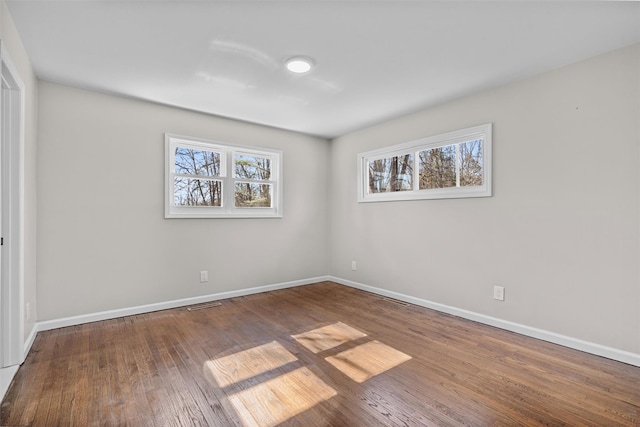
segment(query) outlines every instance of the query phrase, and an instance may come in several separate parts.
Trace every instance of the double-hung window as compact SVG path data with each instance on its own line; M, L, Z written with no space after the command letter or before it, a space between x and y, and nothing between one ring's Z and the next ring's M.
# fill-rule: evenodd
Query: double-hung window
M471 128L456 131L358 154L358 202L364 202L448 198L487 197L492 195L491 176L491 152L492 146L491 123Z
M231 218L282 217L282 152L278 150L240 146L188 137L166 134L165 139L166 153L165 218Z

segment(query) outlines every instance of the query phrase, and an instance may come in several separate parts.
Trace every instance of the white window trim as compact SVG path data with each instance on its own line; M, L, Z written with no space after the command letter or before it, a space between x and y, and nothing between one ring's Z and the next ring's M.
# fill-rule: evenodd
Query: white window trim
M283 214L282 206L283 178L282 169L283 151L258 147L245 146L167 133L165 137L165 218L281 218ZM174 202L175 146L217 151L222 152L221 165L221 171L226 176L219 178L223 183L223 195L222 206L176 206ZM235 181L248 181L243 179L236 179L233 175L233 154L240 154L257 155L271 158L271 179L268 183L272 186L272 208L259 207L245 208L235 208Z
M481 125L408 142L357 154L358 166L358 173L357 186L358 202L375 202L409 200L488 197L492 196L492 166L491 162L492 154L492 123ZM466 142L476 139L483 139L483 184L479 186L467 187L454 187L438 189L418 189L419 178L419 168L417 167L418 155L420 151ZM369 194L368 175L369 161L374 160L413 153L414 157L413 178L414 190L383 193L375 193Z

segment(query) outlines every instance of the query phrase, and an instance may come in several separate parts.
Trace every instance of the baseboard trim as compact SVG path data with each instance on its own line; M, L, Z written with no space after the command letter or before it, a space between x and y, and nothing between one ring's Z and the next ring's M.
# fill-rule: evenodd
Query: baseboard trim
M300 286L319 282L329 280L328 276L321 276L312 278L255 287L206 295L131 307L75 316L43 321L37 323L37 331L43 331L111 319L186 306L259 293Z
M458 308L422 299L391 291L336 277L329 276L328 280L347 286L377 294L449 314L531 337L607 358L640 367L640 354L630 352L594 343L509 321Z
M640 354L630 352L586 341L552 332L458 308L367 285L357 282L332 276L317 277L232 291L138 306L39 322L34 327L25 344L25 357L34 341L37 332L105 320L202 303L282 289L306 285L329 280L343 285L377 294L456 316L542 340L636 366L640 367Z
M23 361L25 360L35 340L38 330L38 323L34 324L30 333L24 343L23 353L22 360Z

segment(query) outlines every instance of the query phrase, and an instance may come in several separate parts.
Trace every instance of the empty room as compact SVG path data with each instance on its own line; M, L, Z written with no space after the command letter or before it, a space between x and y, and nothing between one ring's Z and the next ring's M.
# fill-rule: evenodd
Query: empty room
M640 426L640 2L277 0L0 0L0 373L0 426Z

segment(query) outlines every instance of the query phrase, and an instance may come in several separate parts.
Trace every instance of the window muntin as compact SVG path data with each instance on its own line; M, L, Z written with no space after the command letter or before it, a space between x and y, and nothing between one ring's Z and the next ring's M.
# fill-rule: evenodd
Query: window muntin
M483 180L483 139L476 139L461 143L423 150L418 153L419 159L419 190L442 188L482 186Z
M174 180L173 201L176 206L222 206L222 181L218 179L213 179L224 175L222 167L224 166L221 152L201 148L186 144L184 145L176 145L173 150Z
M238 146L166 134L166 179L165 218L198 217L282 217L281 164L282 153L277 150Z
M487 197L491 195L491 124L483 125L418 140L381 149L358 154L358 201L363 202L444 198Z

